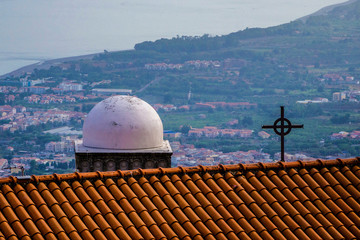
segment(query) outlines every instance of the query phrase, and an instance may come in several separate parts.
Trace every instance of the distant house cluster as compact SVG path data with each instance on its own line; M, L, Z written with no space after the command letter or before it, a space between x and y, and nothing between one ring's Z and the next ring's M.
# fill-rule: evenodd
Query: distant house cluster
M346 93L344 92L336 92L332 94L333 98L333 102L334 101L336 102L341 101L346 99Z
M0 125L0 132L5 131L15 132L16 131L22 131L26 130L28 126L44 124L50 122L67 122L72 118L80 120L84 118L85 114L83 113L67 111L63 111L55 109L50 110L36 111L31 113L26 111L26 108L22 106L17 106L13 107L6 105L2 105L4 106L0 106L0 111L1 115L0 120L9 120L11 122Z
M339 82L344 82L342 81L351 82L355 80L355 78L354 77L349 75L350 74L329 73L326 73L328 74L324 74L322 78L319 79L322 81Z
M24 88L26 92L28 92L36 94L43 94L47 92L49 90L60 93L64 92L75 91L82 91L83 89L83 85L79 83L69 82L61 82L57 88L52 88L44 86L32 86L26 87Z
M0 106L0 117L3 117L21 112L25 112L26 110L26 108L22 106L15 106L13 107L9 105L4 105Z
M315 159L304 154L298 153L300 154L291 154L285 153L284 155L285 161L290 162L290 161L307 160L305 161L315 160ZM281 158L281 153L279 152L274 154L274 161L279 161Z
M350 91L346 91L338 92L334 92L332 96L334 102L339 102L345 100L349 101L350 102L358 102L358 98L360 97L360 90L354 90Z
M323 103L327 103L330 101L326 98L323 98L320 97L316 98L312 100L302 100L295 102L298 103L303 104L316 103L314 104Z
M88 100L89 99L93 98L95 97L91 95L89 96L85 96L81 94L71 94L65 95L45 94L40 94L42 95L36 94L32 94L32 95L25 97L24 98L25 101L29 103L38 104L55 104L70 103L74 103L78 101Z
M161 109L162 110L167 111L165 112L173 111L177 110L177 107L172 104L156 104L152 105L155 110L157 111Z
M36 162L36 164L44 164L44 171L56 168L56 167L65 168L65 169L70 167L70 162L73 158L74 146L74 140L78 139L77 134L72 136L61 136L61 140L57 142L52 141L45 144L45 149L33 153L24 151L21 155L14 156L11 160L11 165L8 165L8 159L0 159L0 177L11 175L20 175L23 171L27 172L31 168L32 162ZM40 145L36 145L35 141L26 141L26 144L36 146L40 149ZM8 149L10 151L14 151L14 148L9 146Z
M331 140L335 140L347 138L354 139L360 139L360 131L353 131L349 133L350 132L342 131L338 132L340 133L333 133L330 137Z
M217 127L211 126L207 126L203 128L194 128L190 130L189 129L188 136L191 137L197 137L195 138L201 137L214 138L218 137L222 137L235 138L233 137L246 138L251 137L252 133L253 135L253 130L243 129L218 129Z
M145 69L150 70L179 70L183 68L183 64L175 64L159 63L155 63L153 64L145 64Z
M61 138L61 141L56 142L52 141L45 144L45 151L49 152L60 153L70 153L74 152L74 140L78 138L73 136L72 137L68 136L64 137L63 135Z
M70 92L79 92L83 91L83 84L68 80L63 81L59 85L55 87L43 86L38 86L36 85L43 84L47 84L54 83L54 81L50 81L51 78L48 78L32 80L27 78L23 78L19 81L21 81L22 87L18 88L19 87L4 86L0 86L0 93L10 94L5 96L7 97L5 98L9 98L9 101L13 101L10 99L11 96L16 97L13 95L9 95L12 93L22 93L45 94L53 93L58 94L62 94Z
M3 158L1 158L0 161L0 175L1 177L1 173L5 170L4 169L8 167L8 160Z
M36 94L43 94L47 92L49 89L50 91L50 87L40 86L32 86L28 87L25 87L24 90L26 92L28 92Z
M360 97L360 90L350 90L352 91L348 91L334 92L332 95L332 102L339 102L343 101L352 102L358 102L358 100ZM314 104L324 103L328 103L330 99L326 98L318 97L311 100L300 100L295 103L303 104L316 103Z
M271 135L268 133L264 131L260 131L259 133L258 131L258 136L263 139L268 139Z
M163 137L169 139L180 138L182 134L179 132L168 130L164 130L163 135L165 136Z
M184 64L184 66L189 66L194 67L198 69L203 68L207 68L212 67L217 68L221 67L221 63L219 61L197 60L192 60L190 61L186 61Z
M132 94L132 90L130 89L111 89L99 88L95 88L91 90L92 94L98 96L118 95L128 95Z
M68 158L63 158L65 157L61 154L53 154L51 159L45 159L37 157L31 156L27 156L15 157L11 159L11 165L6 164L1 168L2 159L0 159L0 175L1 177L5 177L11 175L20 175L22 171L25 171L25 174L31 167L31 163L34 162L37 164L44 164L46 168L41 170L46 170L53 169L57 165L63 165L69 168L69 164L71 160Z
M244 163L267 162L271 162L270 156L269 154L253 150L247 151L240 151L225 153L204 148L196 148L191 144L185 144L183 145L178 142L171 142L171 146L174 152L172 158L172 164L175 166L190 166L205 165L228 164Z
M19 88L11 86L0 86L0 93L17 93L19 90Z
M38 85L46 83L55 83L53 82L52 77L37 79L30 79L30 75L28 75L23 78L20 78L20 82L21 82L23 87L29 89L27 90L31 92L46 90L51 88L40 86L35 87L33 86ZM66 79L58 85L58 88L62 89L64 91L80 91L83 89L83 85L74 81L68 80ZM38 93L40 92L35 92Z
M20 78L20 82L21 82L23 87L29 87L34 86L40 84L42 84L50 80L52 78L46 78L31 80L33 79L29 79L29 76L27 76L23 78Z
M61 83L60 83L58 87L59 88L63 91L67 92L68 91L82 91L83 89L83 85L79 83L66 81Z
M213 67L215 68L219 68L221 65L222 64L218 61L198 60L189 60L191 61L186 61L186 62L182 64L162 63L145 64L144 68L148 70L179 70L185 67L193 67L197 69Z

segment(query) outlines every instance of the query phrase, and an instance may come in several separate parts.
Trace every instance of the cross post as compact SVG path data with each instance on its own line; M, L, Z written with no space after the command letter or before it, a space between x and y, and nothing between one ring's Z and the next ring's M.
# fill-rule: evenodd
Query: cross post
M284 106L281 106L281 117L276 120L275 121L273 125L263 125L262 128L265 129L273 129L276 134L281 136L281 161L285 161L285 149L284 144L285 140L285 136L290 133L293 128L303 128L303 124L299 125L292 125L290 121L286 118L284 116ZM280 131L278 130L279 128L280 130Z

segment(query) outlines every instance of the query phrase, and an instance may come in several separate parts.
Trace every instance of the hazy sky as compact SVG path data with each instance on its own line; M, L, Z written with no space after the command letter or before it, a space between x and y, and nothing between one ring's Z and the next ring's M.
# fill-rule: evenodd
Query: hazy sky
M344 2L344 0L256 0L160 0L153 1L149 0L30 0L0 0L0 61L6 58L37 59L63 57L109 50L132 49L135 43L147 40L153 40L163 37L172 37L178 35L202 35L206 33L217 35L225 34L243 29L247 27L266 27L288 22L309 14L329 5Z

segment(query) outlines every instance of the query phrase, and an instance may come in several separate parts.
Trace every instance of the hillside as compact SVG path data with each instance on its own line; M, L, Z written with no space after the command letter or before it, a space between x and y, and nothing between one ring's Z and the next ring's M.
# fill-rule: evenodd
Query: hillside
M243 101L249 98L257 102L268 102L265 98L275 96L280 100L286 96L292 99L291 91L303 91L299 97L310 98L317 93L306 94L306 89L325 89L334 83L331 81L318 81L328 74L338 74L345 78L350 75L354 79L360 79L359 67L360 63L360 0L324 9L322 15L316 14L303 19L273 27L265 28L251 28L226 35L213 37L206 35L199 37L193 37L185 36L136 44L134 50L115 52L106 52L96 55L91 59L69 60L62 65L58 60L50 69L48 63L45 69L41 66L33 72L32 78L52 77L56 79L70 79L75 81L92 82L102 79L110 80L111 84L105 87L118 88L127 88L132 90L143 97L160 101L170 95L173 102L187 104L187 94L191 83L194 101L202 101L230 99ZM154 71L149 71L144 67L152 64L180 64L178 69ZM206 69L188 66L193 61L207 61L218 62L220 68L213 67ZM323 92L324 97L331 97L331 91ZM158 84L148 84L154 82Z
M215 126L220 129L233 128L248 128L260 133L262 124L271 124L279 115L279 106L284 105L286 109L286 115L299 124L304 124L305 129L297 131L287 138L287 152L303 152L317 157L340 153L355 156L360 150L357 139L347 137L343 139L331 138L334 133L360 130L360 0L330 8L321 15L315 14L304 19L268 28L250 28L223 36L179 37L136 44L135 50L102 53L82 59L55 60L53 65L34 69L30 74L8 77L2 81L3 85L16 87L20 90L12 95L16 99L11 105L24 105L31 109L41 108L45 109L58 108L86 112L105 96L92 96L94 88L131 89L132 94L142 98L151 104L161 106L168 105L177 110L158 109L166 129L186 132L190 127L199 128L206 126ZM188 137L181 139L182 143L192 143L196 146L220 150L226 152L257 149L273 155L280 149L276 138L264 140L254 135L252 139L228 139L224 138L200 139ZM79 91L63 91L59 88L66 86L81 87ZM22 89L25 80L25 85L34 80L39 85ZM233 108L234 104L248 104L251 108ZM38 94L38 87L45 87L44 93ZM40 104L33 103L28 99L39 99ZM58 99L58 102L50 102L50 99ZM218 108L210 104L216 102ZM81 122L77 122L77 127L81 126Z
M278 26L266 28L252 28L222 36L211 37L207 35L200 37L179 37L171 39L161 39L154 42L145 42L134 45L137 51L155 51L161 53L186 53L190 55L201 55L202 51L206 57L219 57L240 56L250 52L255 56L274 57L280 60L290 63L314 64L320 62L320 63L335 64L350 60L355 60L357 64L360 59L357 57L359 53L358 47L360 31L360 1L356 1L346 5L342 5L322 11L323 14L317 14L306 17L306 20L302 19ZM329 59L329 56L336 56L336 59ZM288 54L280 54L286 52ZM250 55L248 58L254 57Z
M317 11L316 12L306 16L300 18L297 20L301 20L305 22L310 17L315 16L319 16L328 15L328 13L332 11L336 8L341 6L345 6L346 5L351 4L357 1L358 0L347 0L349 1L345 2L328 6L321 9Z
M245 100L244 97L260 95L271 95L278 90L294 91L307 88L316 89L322 89L328 86L330 82L320 81L327 74L338 74L360 79L359 67L360 62L360 0L324 9L321 15L317 13L304 19L273 27L265 28L251 28L222 36L213 36L206 35L199 37L185 36L136 44L134 50L115 52L106 52L96 55L91 59L67 60L61 70L61 62L57 61L50 69L48 63L45 69L35 69L32 78L51 77L58 79L70 78L71 80L92 82L100 79L109 79L112 83L106 87L118 88L129 88L135 92L141 89L141 96L158 99L170 94L175 102L185 103L190 81L196 101L207 101L214 98L213 93L217 94L216 99L224 99ZM150 64L178 64L183 65L196 60L219 62L220 69L196 69L185 67L174 71L148 71L145 66ZM208 81L204 82L204 79L217 79L222 81ZM159 83L148 86L149 82L154 82ZM146 85L146 91L142 90ZM261 102L263 99L255 99Z

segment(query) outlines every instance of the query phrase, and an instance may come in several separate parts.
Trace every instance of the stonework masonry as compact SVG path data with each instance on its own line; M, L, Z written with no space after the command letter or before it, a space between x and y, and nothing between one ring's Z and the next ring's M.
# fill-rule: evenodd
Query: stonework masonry
M171 158L172 152L167 153L75 153L76 165L79 172L109 171L122 170L129 170L142 168L143 169L156 168L160 167L165 168L171 167Z

